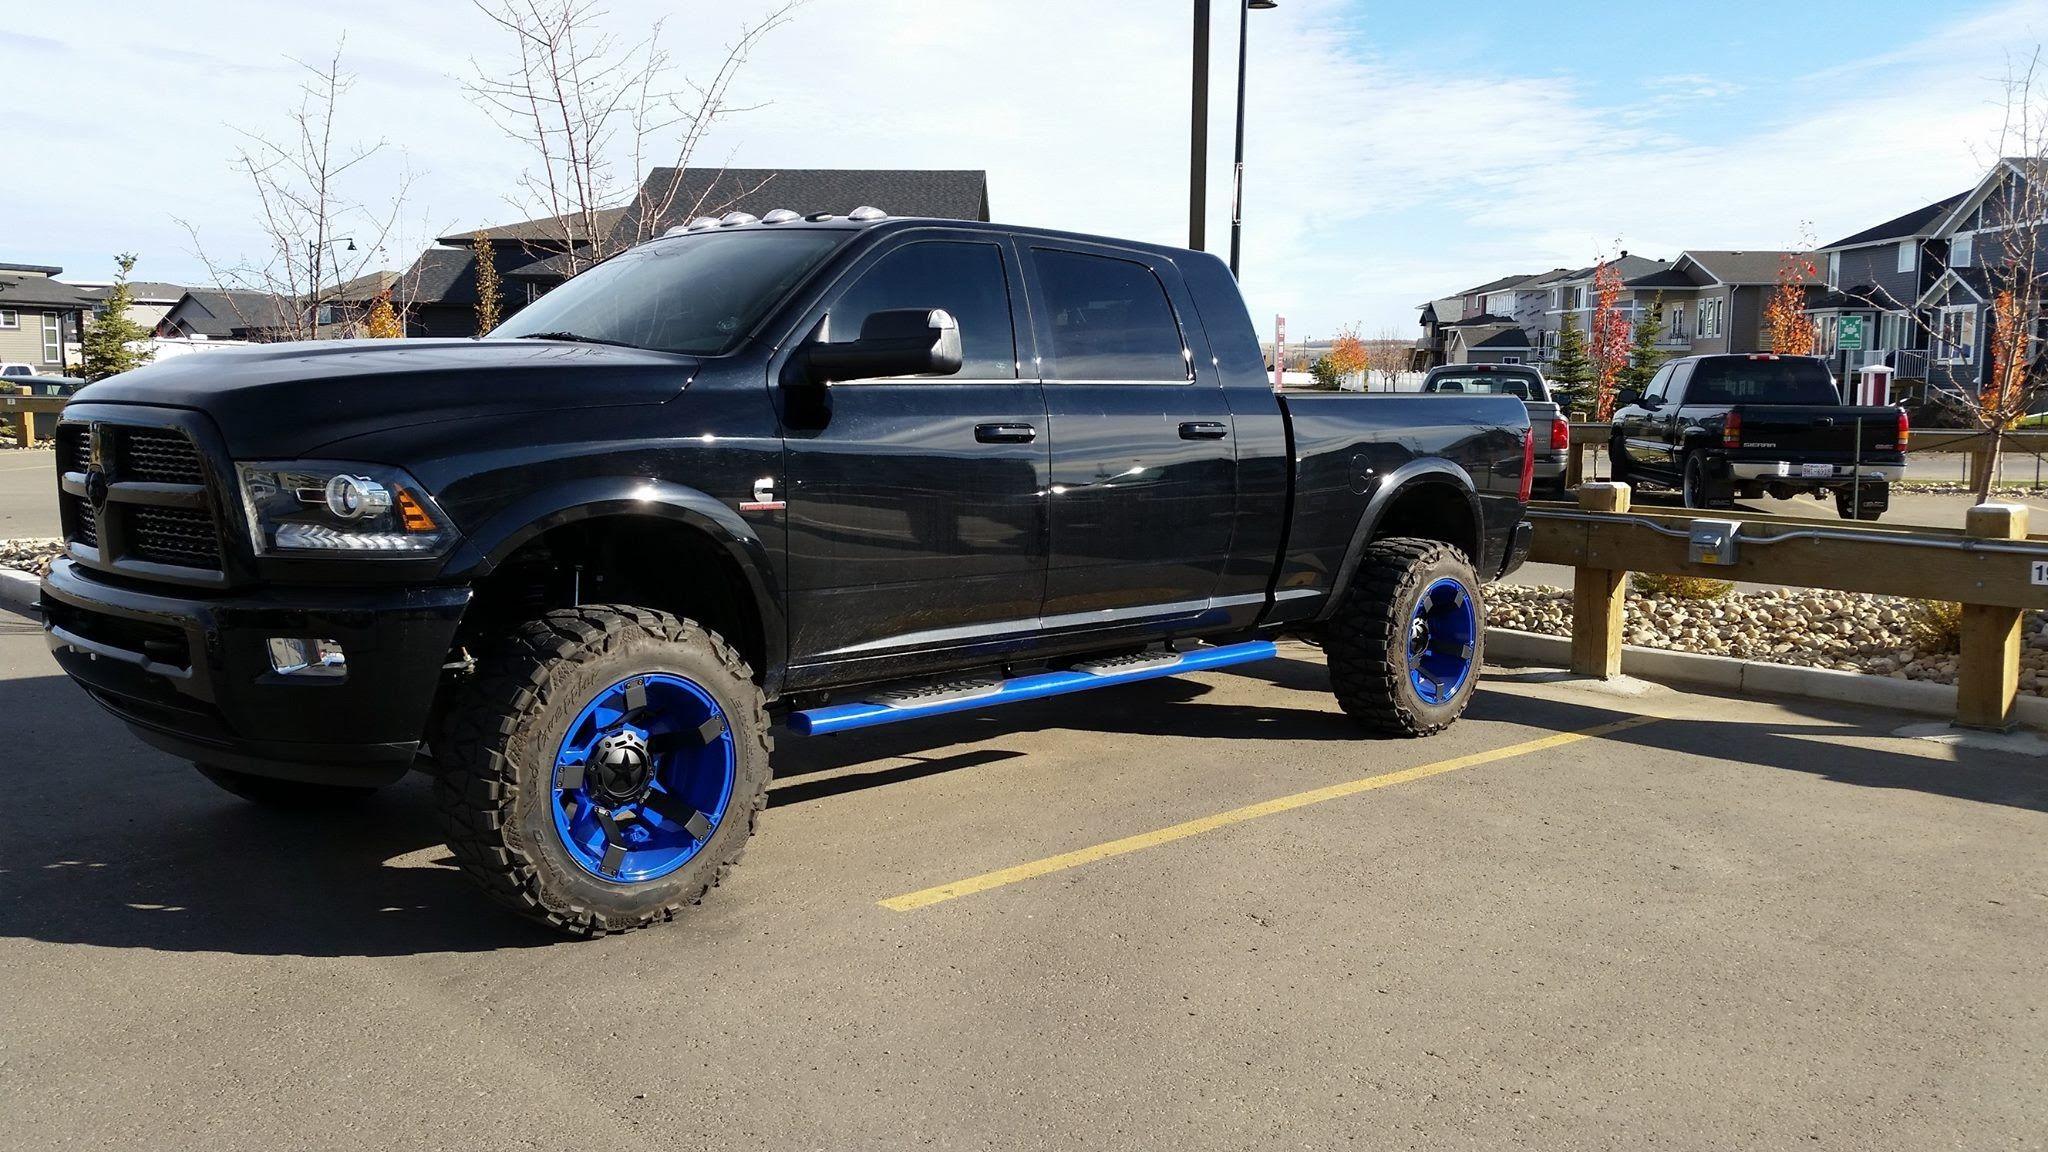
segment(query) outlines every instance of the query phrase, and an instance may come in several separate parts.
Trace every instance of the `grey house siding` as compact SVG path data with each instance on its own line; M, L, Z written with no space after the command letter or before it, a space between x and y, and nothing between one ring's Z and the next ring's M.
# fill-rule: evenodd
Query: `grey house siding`
M1896 270L1896 244L1885 244L1845 250L1838 255L1839 273L1836 286L1845 293L1869 286L1881 289L1895 300L1910 305L1924 288L1926 282L1921 279L1918 257L1912 271L1901 273Z
M1988 311L1966 287L1952 283L1948 290L1936 298L1926 319L1938 325L1939 308L1951 305L1966 305L1973 308L1975 316L1975 345L1972 362L1967 364L1940 363L1936 358L1937 350L1930 347L1928 357L1928 381L1931 386L1974 392L1980 387L1984 378L1989 318Z
M1763 347L1762 322L1767 290L1761 286L1745 285L1731 289L1732 303L1730 309L1729 339L1727 351L1735 353L1748 353L1761 351Z

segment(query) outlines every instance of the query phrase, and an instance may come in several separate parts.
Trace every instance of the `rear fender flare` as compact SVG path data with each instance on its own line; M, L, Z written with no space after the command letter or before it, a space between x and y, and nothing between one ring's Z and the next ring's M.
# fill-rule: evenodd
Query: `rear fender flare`
M1483 564L1485 521L1476 488L1469 473L1453 461L1440 458L1429 458L1409 462L1385 474L1367 502L1333 583L1330 596L1317 620L1328 620L1348 597L1351 583L1363 558L1363 552L1375 537L1376 531L1388 510L1404 495L1429 485L1452 488L1463 496L1478 538L1459 544L1471 551L1470 560L1476 566Z

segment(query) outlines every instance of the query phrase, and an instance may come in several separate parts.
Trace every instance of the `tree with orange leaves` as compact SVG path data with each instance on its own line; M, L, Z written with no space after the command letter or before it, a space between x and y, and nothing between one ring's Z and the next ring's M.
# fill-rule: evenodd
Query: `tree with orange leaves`
M1360 336L1356 324L1340 329L1327 355L1332 367L1341 378L1362 377L1369 371L1371 364L1369 351L1365 342Z
M1817 275L1816 265L1804 253L1791 253L1781 257L1776 285L1764 311L1764 343L1770 351L1784 355L1808 356L1813 354L1815 346L1814 325L1806 314L1807 286Z
M1619 266L1614 262L1603 259L1596 266L1593 281L1595 307L1590 327L1589 358L1593 371L1594 403L1593 419L1597 422L1609 421L1613 413L1616 382L1629 360L1631 341L1631 324L1618 306L1622 284Z

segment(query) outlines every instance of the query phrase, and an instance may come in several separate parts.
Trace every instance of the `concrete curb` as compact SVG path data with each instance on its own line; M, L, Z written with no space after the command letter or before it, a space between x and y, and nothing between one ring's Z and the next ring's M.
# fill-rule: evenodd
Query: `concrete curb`
M11 608L27 614L39 600L39 578L29 573L9 568L0 568L0 607Z
M1660 683L1703 687L1735 693L1789 696L1860 705L1879 709L1954 718L1958 694L1954 686L1837 670L1794 666L1624 645L1621 670L1627 675ZM1486 632L1485 655L1488 661L1513 666L1569 667L1570 638L1489 626ZM2048 698L2021 695L2015 707L2017 723L2029 728L2048 729Z

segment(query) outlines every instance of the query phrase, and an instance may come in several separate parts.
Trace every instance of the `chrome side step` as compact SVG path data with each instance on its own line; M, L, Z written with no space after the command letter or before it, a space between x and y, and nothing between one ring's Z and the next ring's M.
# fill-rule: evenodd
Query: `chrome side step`
M927 690L880 695L865 701L814 708L790 713L786 727L798 736L823 735L949 713L1020 702L1275 658L1278 649L1272 641L1252 641L1230 645L1198 648L1183 653L1109 659L1061 671L1040 673L992 683L944 684Z

